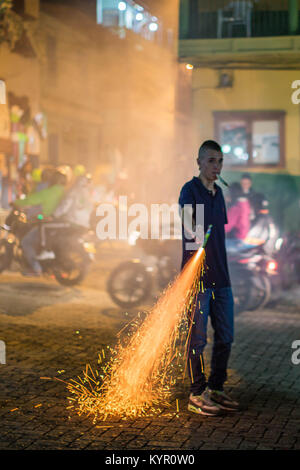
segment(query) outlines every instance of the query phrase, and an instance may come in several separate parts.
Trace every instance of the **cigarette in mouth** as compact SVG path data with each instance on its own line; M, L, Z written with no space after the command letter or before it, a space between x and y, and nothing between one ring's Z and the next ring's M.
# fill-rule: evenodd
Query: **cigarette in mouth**
M225 186L229 187L229 184L219 175L218 174L218 178Z

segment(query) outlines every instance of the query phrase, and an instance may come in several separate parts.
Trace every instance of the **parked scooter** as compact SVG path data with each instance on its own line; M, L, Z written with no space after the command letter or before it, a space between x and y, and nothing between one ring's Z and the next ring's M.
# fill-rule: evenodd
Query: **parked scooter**
M235 312L240 313L247 310L254 310L264 307L270 299L272 290L272 286L278 276L277 264L274 258L266 254L264 243L243 252L229 253L228 256L229 268L235 304Z
M235 312L240 313L246 310L255 310L259 308L263 308L270 300L273 288L278 284L279 275L278 270L278 263L276 259L276 243L279 236L279 231L269 214L267 201L263 200L261 207L252 225L245 241L248 248L238 251L227 251L228 257L228 261L235 304Z

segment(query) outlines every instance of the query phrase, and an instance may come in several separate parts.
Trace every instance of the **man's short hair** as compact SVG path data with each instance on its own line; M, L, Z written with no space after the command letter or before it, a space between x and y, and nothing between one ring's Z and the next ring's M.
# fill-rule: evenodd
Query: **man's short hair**
M252 180L252 178L250 174L248 173L244 173L243 175L242 173L241 179L247 179Z
M222 153L222 150L220 145L216 142L212 140L206 140L208 141L204 141L200 147L198 153L198 161L200 161L203 157L207 155L207 153L211 150L217 151L221 153Z

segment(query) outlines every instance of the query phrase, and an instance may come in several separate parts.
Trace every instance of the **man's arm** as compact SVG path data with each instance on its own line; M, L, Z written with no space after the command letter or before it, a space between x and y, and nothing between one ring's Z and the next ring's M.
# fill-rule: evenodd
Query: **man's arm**
M18 207L25 207L42 204L43 200L44 200L43 195L41 196L42 191L39 192L33 193L28 195L28 196L23 199L18 199L14 201L14 205Z
M182 188L179 199L180 211L180 215L185 234L186 238L188 238L193 241L197 242L195 243L200 245L201 241L199 237L200 233L197 233L199 227L196 226L197 207L196 206L194 197L191 191L187 185Z
M183 226L186 233L189 234L192 240L195 236L195 221L193 215L193 207L187 204L180 208L180 215L182 223Z

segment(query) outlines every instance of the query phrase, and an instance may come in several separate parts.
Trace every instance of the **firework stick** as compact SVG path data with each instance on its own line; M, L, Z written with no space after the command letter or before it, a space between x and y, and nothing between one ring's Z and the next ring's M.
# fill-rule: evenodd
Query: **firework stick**
M206 246L208 240L210 236L213 225L211 223L208 227L208 229L205 235L202 247L200 247L204 249Z
M202 374L204 372L204 368L203 363L202 354L200 354L200 359Z
M193 376L193 372L192 368L191 359L189 359L190 368L190 372L191 378L192 383L194 383Z

